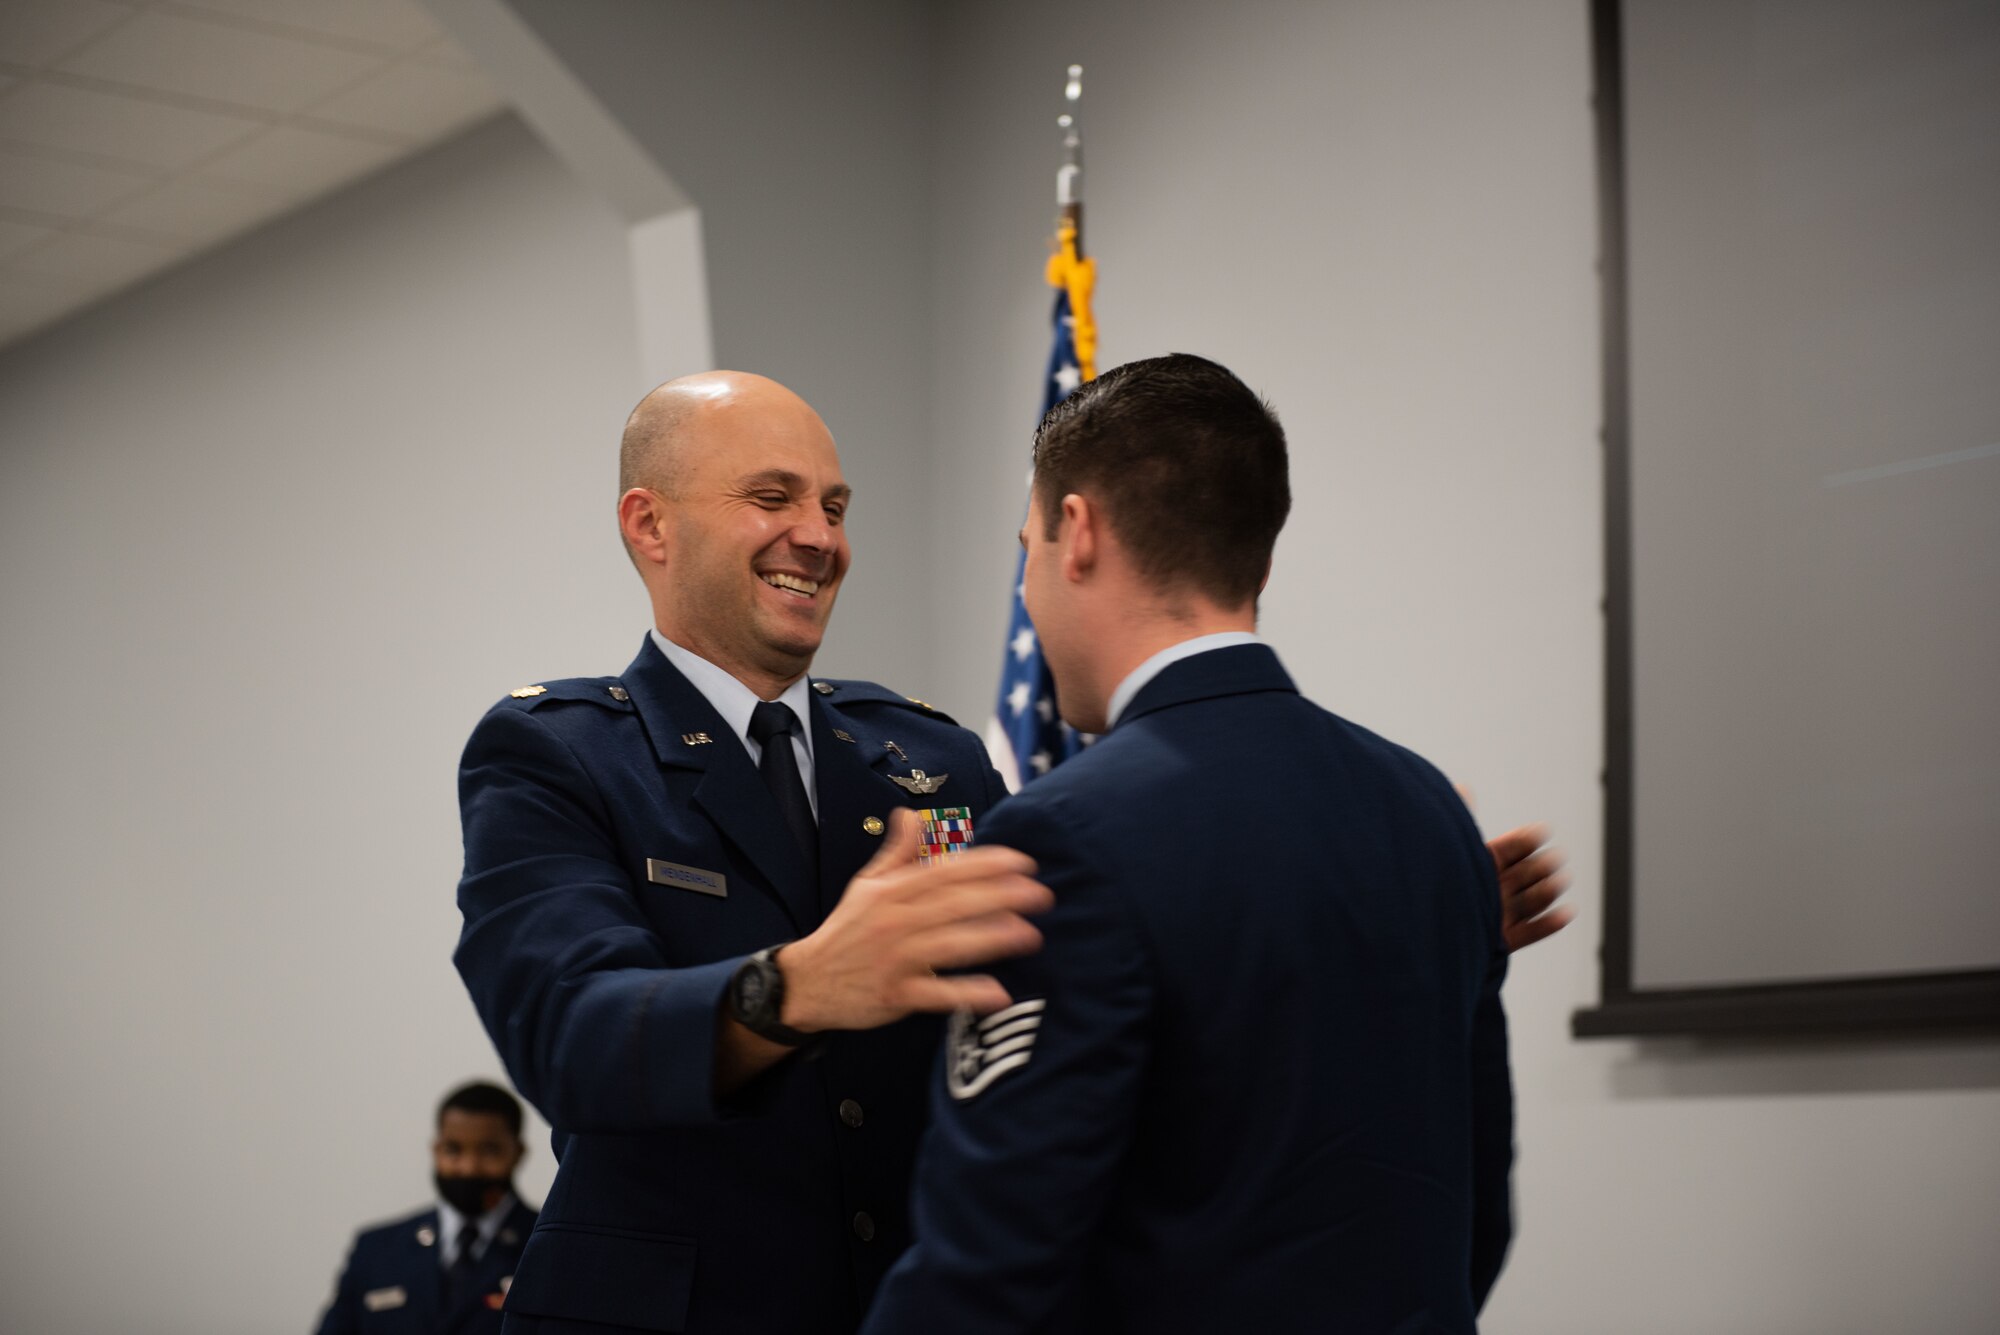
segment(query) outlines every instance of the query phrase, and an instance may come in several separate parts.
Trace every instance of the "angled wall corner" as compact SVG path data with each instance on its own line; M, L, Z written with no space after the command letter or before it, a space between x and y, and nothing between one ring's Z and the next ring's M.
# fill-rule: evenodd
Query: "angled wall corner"
M920 0L767 0L730 6L659 0L423 0L566 163L617 207L632 229L634 294L646 384L710 364L760 372L788 384L819 411L840 443L843 467L858 496L849 531L863 574L846 585L820 664L833 675L873 677L921 693L934 679L933 646L910 629L939 593L921 540L931 466L929 373L933 323L930 276L932 11Z
M559 160L608 203L627 223L639 360L634 397L663 380L712 366L713 356L700 218L692 200L652 153L610 112L589 86L504 0L419 0L472 56Z

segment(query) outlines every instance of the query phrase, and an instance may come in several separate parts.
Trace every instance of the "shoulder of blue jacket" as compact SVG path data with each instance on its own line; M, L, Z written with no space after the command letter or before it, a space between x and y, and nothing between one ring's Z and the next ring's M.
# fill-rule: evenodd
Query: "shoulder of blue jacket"
M368 1247L399 1240L427 1226L434 1237L437 1217L436 1209L433 1205L399 1217L363 1226L356 1234L357 1247Z
M553 680L529 684L515 688L499 701L496 708L512 708L531 711L553 702L587 702L617 712L634 712L629 693L617 677L588 677Z
M864 711L885 706L915 713L954 727L959 726L954 718L926 702L915 697L902 694L877 683L860 680L813 678L811 689L845 712L860 709Z

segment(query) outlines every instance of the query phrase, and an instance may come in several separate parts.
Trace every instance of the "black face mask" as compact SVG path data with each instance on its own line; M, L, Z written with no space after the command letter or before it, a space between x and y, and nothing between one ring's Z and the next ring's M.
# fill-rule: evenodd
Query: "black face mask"
M482 1215L487 1208L486 1199L489 1192L496 1188L511 1191L511 1178L490 1176L448 1176L434 1173L434 1180L439 1197L469 1219Z

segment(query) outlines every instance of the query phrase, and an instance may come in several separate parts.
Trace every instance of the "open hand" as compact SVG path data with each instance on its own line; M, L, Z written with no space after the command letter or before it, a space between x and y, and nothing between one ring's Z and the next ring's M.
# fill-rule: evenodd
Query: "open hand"
M1549 842L1550 830L1546 824L1537 823L1513 829L1488 842L1488 850L1493 858L1500 888L1503 932L1509 951L1515 951L1555 934L1574 919L1573 907L1555 904L1572 881L1565 868L1567 857L1563 850Z
M1032 877L1036 865L1028 856L1004 847L981 845L926 866L917 865L918 820L908 809L896 809L878 854L849 882L839 902L816 932L779 950L776 960L786 979L782 1023L804 1032L872 1029L916 1012L946 1012L965 1007L982 1014L1006 1007L1012 1000L997 979L981 974L939 976L935 970L964 968L1038 950L1042 935L1024 916L1050 909L1054 895Z

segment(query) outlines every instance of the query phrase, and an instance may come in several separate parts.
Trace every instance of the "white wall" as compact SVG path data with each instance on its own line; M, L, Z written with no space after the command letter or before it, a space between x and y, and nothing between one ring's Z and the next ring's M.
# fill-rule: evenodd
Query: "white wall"
M2000 1313L2000 1048L1992 1044L1717 1046L1571 1041L1567 1016L1596 999L1602 738L1599 384L1587 11L1582 1L1210 5L1191 0L1073 5L1017 1L946 6L938 59L933 316L936 335L931 547L955 554L940 584L935 701L968 719L989 710L1006 595L1004 574L1047 342L1038 272L1049 227L1061 64L1085 64L1087 242L1098 256L1103 365L1177 349L1218 357L1275 401L1292 439L1295 506L1265 603L1265 626L1307 691L1328 706L1415 747L1477 791L1488 830L1548 818L1573 853L1582 921L1518 961L1508 987L1519 1103L1518 1244L1483 1325L1497 1335L1766 1335L1990 1331Z
M44 1335L309 1329L354 1226L427 1201L430 1112L447 1086L499 1067L451 965L459 852L453 772L471 723L503 691L541 676L618 670L638 647L649 613L613 531L617 432L639 388L625 228L512 120L500 120L0 356L0 734L7 742L0 816L0 1201L0 1329ZM553 1168L540 1127L524 1179L537 1199Z

